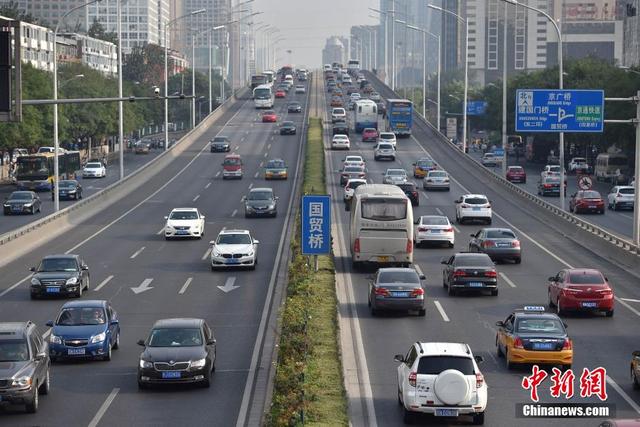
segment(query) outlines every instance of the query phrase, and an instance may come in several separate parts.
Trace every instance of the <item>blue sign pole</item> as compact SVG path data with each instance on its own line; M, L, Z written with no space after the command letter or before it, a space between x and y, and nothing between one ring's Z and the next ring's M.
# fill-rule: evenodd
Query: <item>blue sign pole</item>
M326 195L304 195L302 199L301 234L301 247L303 255L323 255L330 254L331 250L331 223L330 196Z

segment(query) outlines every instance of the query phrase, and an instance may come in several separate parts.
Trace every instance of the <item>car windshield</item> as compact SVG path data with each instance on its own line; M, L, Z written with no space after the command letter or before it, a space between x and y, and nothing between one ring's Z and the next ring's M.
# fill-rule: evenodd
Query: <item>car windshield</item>
M490 230L486 232L486 237L492 239L515 239L516 237L514 233L510 230Z
M203 343L202 335L199 329L195 328L158 328L152 330L148 342L148 347L184 347L201 346Z
M574 163L586 163L586 159L584 158L574 158Z
M619 191L620 194L633 195L634 193L634 189L632 188L623 188L619 189Z
M482 204L487 204L488 202L489 201L485 198L479 197L469 197L464 199L464 203L471 204L479 205Z
M172 212L169 219L174 220L189 220L198 219L198 213L195 211L176 211Z
M294 123L291 121L286 121L282 122L282 124L283 127L287 127L294 126Z
M378 283L406 283L419 284L420 280L418 274L413 270L409 271L383 271L379 273L378 278Z
M586 191L582 193L582 197L588 199L597 199L601 198L600 194L598 192L594 191Z
M407 204L405 200L399 199L364 199L361 203L362 211L361 215L363 219L368 219L372 220L385 221L403 220L407 218Z
M223 234L218 237L217 244L251 244L251 237L247 234Z
M429 178L434 177L441 178L445 178L448 176L446 172L442 171L433 171L428 174L428 176Z
M285 162L281 160L271 160L273 161L269 161L267 165L267 168L282 168L286 167L285 164Z
M291 104L290 102L288 106L291 107L297 107L301 106L301 104L297 102L292 102Z
M467 266L476 267L493 267L493 263L487 254L466 254L462 256L457 256L455 259L455 266L460 267L469 267Z
M413 191L417 188L416 187L414 183L405 183L403 184L399 184L398 187L399 187L404 191Z
M380 138L383 139L395 139L395 135L391 133L387 133L383 132L384 133L380 133Z
M449 222L447 218L443 217L435 217L423 216L421 219L421 224L426 225L449 225Z
M362 131L365 133L374 133L377 131L373 128L366 128Z
M547 183L552 183L559 184L560 180L560 178L556 176L547 176L544 181Z
M9 200L29 200L33 197L32 196L30 192L15 192L10 195Z
M106 318L103 307L69 307L62 310L56 322L57 325L68 326L93 325L98 325L105 324Z
M241 165L241 160L238 158L226 158L224 161L224 165L227 166L232 166Z
M264 114L265 115L275 115L275 112L271 110L267 110L269 111L265 111Z
M345 162L361 162L363 161L361 157L357 156L348 156L345 158Z
M74 181L60 181L59 183L59 187L62 188L72 188L76 186L76 182Z
M509 171L512 172L522 172L523 170L523 168L521 167L509 167Z
M393 145L391 144L379 144L378 147L378 149L393 149Z
M20 362L29 360L29 353L27 343L25 340L0 340L0 362Z
M224 143L228 142L228 139L225 137L215 137L213 141L213 142L220 143Z
M430 160L421 160L416 164L420 167L430 167L434 165L434 162Z
M270 191L251 191L248 196L248 200L272 200L273 198L273 193Z
M494 157L494 154L492 153L486 153L485 155L484 153L484 158L490 158Z
M387 173L387 175L394 176L406 176L406 172L402 170L388 170Z
M43 259L37 271L40 272L68 272L77 271L77 265L75 259L71 258L46 258L48 259Z
M604 279L600 273L592 272L585 272L581 273L571 273L569 276L569 283L574 284L583 284L587 285L600 284L604 284Z
M474 375L474 366L471 358L467 357L445 356L422 356L419 361L417 372L420 375L438 375L446 370L453 369L460 371L464 375Z
M101 168L102 165L99 163L87 163L86 166L86 168Z
M564 333L564 329L560 321L556 319L546 318L524 318L517 321L515 327L515 332L526 333Z

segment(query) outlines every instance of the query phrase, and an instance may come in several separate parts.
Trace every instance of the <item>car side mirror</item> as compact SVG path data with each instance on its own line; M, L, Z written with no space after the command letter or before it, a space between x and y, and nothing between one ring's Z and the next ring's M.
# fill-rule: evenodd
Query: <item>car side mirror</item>
M203 215L201 215L201 218L204 220L206 217Z
M403 363L405 362L404 357L402 354L396 354L394 357L394 361L401 363Z
M640 357L640 351L633 351L632 354L632 356L636 358Z
M246 201L247 197L246 196L242 196L241 202L242 201Z
M254 244L258 244L261 243L257 240L254 240L253 242Z
M54 324L53 320L50 320L46 322L45 325L49 327L53 327L54 325Z
M460 200L457 200L453 203L458 204L462 203L461 202Z
M504 327L504 322L502 321L498 321L494 324L498 327Z
M419 220L414 220L414 224L417 225L419 224L420 220L418 219Z
M164 219L167 220L168 218L168 216L164 216Z
M552 282L556 281L556 277L552 277L554 276L550 277L549 276L548 281Z
M143 339L139 339L137 342L137 344L144 347L145 345L146 347L145 341Z
M36 271L36 268L35 267L31 267L30 266L29 271L34 272Z
M216 340L214 339L210 339L207 341L207 345L211 345L216 344Z
M110 322L110 325L118 325L119 323L120 322L116 319L112 319Z
M47 353L45 352L41 352L36 355L36 359L41 360L42 360L46 359Z
M89 267L86 265L82 265L81 268L84 272L85 271L89 270Z
M475 363L482 363L484 362L484 358L481 356L477 355L473 357L475 358L473 359L477 362Z
M608 278L606 275L604 278L606 282L608 282Z
M279 200L279 196L277 196L276 195L275 200Z
M563 321L563 325L565 329L568 328L568 324L564 322Z
M441 259L440 263L443 264L448 264L448 260L444 258L442 259Z
M419 274L419 279L421 280L425 280L426 278L424 274Z
M475 234L470 234L470 237L474 237L475 238L476 237Z

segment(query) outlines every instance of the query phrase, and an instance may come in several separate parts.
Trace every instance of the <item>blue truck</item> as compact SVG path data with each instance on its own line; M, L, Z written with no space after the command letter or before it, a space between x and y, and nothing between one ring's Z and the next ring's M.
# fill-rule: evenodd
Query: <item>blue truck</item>
M406 99L387 99L386 124L386 130L392 132L398 136L410 136L412 131L412 121L413 105L411 101Z

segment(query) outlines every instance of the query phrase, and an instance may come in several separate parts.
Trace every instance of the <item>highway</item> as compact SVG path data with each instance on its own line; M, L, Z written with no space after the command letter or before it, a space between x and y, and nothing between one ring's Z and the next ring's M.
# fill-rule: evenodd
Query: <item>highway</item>
M201 425L232 426L245 418L255 405L261 414L265 390L250 387L262 365L256 367L257 353L274 344L264 339L274 328L265 323L277 302L273 295L280 286L281 255L287 253L286 231L291 227L295 174L302 150L303 131L294 136L278 136L276 124L263 124L250 99L238 103L227 112L190 148L128 198L117 202L60 238L34 250L30 254L0 269L3 280L0 286L0 321L34 321L46 338L50 331L42 326L55 315L66 300L29 300L28 271L43 255L66 252L82 254L90 268L91 289L83 295L84 299L108 299L119 314L122 333L121 348L114 352L112 361L63 362L54 364L51 371L52 388L49 395L41 397L38 414L24 415L22 407L3 407L0 411L0 423L4 426L40 425L53 426L81 425L86 426L162 426ZM217 340L217 363L211 388L172 387L139 392L135 375L141 349L135 341L145 338L155 320L169 317L201 317L209 323ZM209 271L209 243L222 228L249 229L260 242L259 263L255 271L241 270ZM198 207L206 216L206 236L201 240L167 241L161 235L165 217L174 207ZM280 198L277 218L245 219L241 199L250 188L270 186ZM210 153L208 141L218 133L231 137L233 152L244 157L244 179L223 181L221 175L223 153ZM265 182L261 167L271 158L283 158L289 166L290 177L287 181ZM286 103L295 98L304 105L309 95L294 95L292 91L285 100L277 100L275 108L279 115L295 121L301 131L307 114L286 114Z
M491 181L477 170L461 168L454 149L436 139L430 129L415 116L412 138L399 139L396 162L375 162L371 143L362 143L354 132L351 136L352 146L349 152L327 152L327 181L333 201L333 216L337 233L334 237L338 289L345 288L338 302L348 314L346 329L353 339L348 344L355 354L355 363L344 368L356 370L360 380L356 387L357 399L351 399L350 414L364 414L362 419L352 419L353 425L386 426L402 425L402 408L398 405L395 354L405 354L412 343L418 340L468 343L476 355L484 356L485 361L480 366L490 389L485 425L498 427L551 425L556 426L596 426L602 421L583 419L515 419L516 403L530 403L529 392L521 388L522 377L531 373L530 366L508 372L503 359L497 359L495 347L495 322L506 318L513 309L527 305L547 305L547 278L568 266L598 268L607 275L618 298L614 318L586 315L565 316L574 347L574 370L578 391L580 373L585 366L591 369L601 366L607 368L609 400L617 409L616 418L634 418L640 416L638 392L632 389L628 369L631 352L638 349L635 325L640 319L640 303L622 298L638 299L637 286L640 270L624 271L598 256L598 248L584 248L563 237L560 232L530 215L515 196L491 185ZM415 248L415 267L425 274L426 316L392 315L372 317L367 306L368 272L352 272L348 238L349 222L342 203L343 189L339 184L337 172L346 153L362 155L367 163L368 180L379 183L387 167L403 167L411 177L411 163L429 153L453 178L450 192L420 192L420 205L414 208L414 215L443 214L454 219L454 199L467 192L485 194L492 200L494 225L513 229L521 240L523 255L522 264L498 264L500 294L496 297L476 295L449 297L442 285L441 258L467 249L469 234L479 230L479 225L455 225L456 248ZM383 97L398 97L367 73L367 78ZM549 380L540 390L542 402L555 402L548 394ZM325 147L330 147L330 119L325 127ZM571 402L597 402L596 398L584 399L574 397ZM438 420L435 425L451 425L447 420Z

